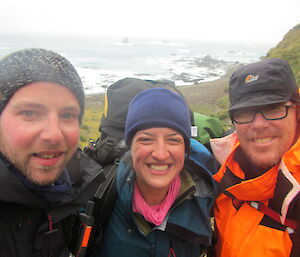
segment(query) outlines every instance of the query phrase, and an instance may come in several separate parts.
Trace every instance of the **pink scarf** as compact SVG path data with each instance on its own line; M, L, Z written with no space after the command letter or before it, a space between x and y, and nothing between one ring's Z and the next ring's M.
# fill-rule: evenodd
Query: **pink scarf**
M141 214L148 221L158 226L162 223L166 216L170 208L174 202L176 198L180 188L181 184L180 176L178 174L173 180L170 185L168 191L168 192L161 204L153 206L149 206L146 202L141 194L139 189L136 183L135 183L134 187L133 204L133 211Z

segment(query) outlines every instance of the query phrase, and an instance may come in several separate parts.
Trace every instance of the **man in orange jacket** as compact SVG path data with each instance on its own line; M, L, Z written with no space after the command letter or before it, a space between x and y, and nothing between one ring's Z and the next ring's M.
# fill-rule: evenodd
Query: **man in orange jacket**
M244 66L233 73L230 79L229 86L230 106L229 113L235 128L235 132L224 138L211 140L211 145L216 158L222 165L218 173L214 175L214 179L219 182L221 193L217 199L214 211L217 237L216 250L216 255L224 257L275 257L300 256L300 153L299 129L300 97L293 73L288 63L280 59L266 59L255 63Z

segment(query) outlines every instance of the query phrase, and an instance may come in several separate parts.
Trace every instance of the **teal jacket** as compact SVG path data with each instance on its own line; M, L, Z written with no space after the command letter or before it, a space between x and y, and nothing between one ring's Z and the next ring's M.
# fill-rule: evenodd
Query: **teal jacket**
M199 257L203 251L211 244L212 234L210 223L210 211L216 195L216 185L211 176L211 171L215 169L213 158L207 149L201 144L195 140L191 140L192 150L189 157L186 162L185 168L181 173L182 184L179 195L172 207L165 222L159 226L152 226L144 220L141 215L133 213L132 208L132 202L133 188L135 177L130 162L124 158L120 163L117 173L117 184L118 199L106 230L101 244L96 251L96 256L115 257L150 257L148 256L167 257L173 250L176 256L185 257Z

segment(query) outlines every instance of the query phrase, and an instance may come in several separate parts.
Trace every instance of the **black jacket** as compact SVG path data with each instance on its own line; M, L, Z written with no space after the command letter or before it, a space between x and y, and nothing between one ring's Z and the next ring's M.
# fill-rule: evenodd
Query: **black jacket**
M61 257L65 257L69 256L69 250L72 239L72 234L77 230L78 214L80 209L84 208L86 203L93 195L98 186L103 180L101 173L101 166L78 151L74 156L68 167L68 171L71 178L72 184L71 190L64 194L63 199L59 202L54 204L49 203L32 191L27 188L23 184L8 168L3 162L0 162L0 257L38 257L42 256Z

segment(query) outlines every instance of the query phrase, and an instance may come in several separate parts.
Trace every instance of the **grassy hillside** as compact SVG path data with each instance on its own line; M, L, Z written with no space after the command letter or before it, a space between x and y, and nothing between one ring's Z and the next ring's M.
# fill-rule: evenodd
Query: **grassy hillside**
M296 78L297 84L300 85L300 23L293 28L286 34L281 42L275 47L269 50L269 51L266 56L268 58L275 58L273 57L279 58L286 59L284 60L288 61L292 68Z

